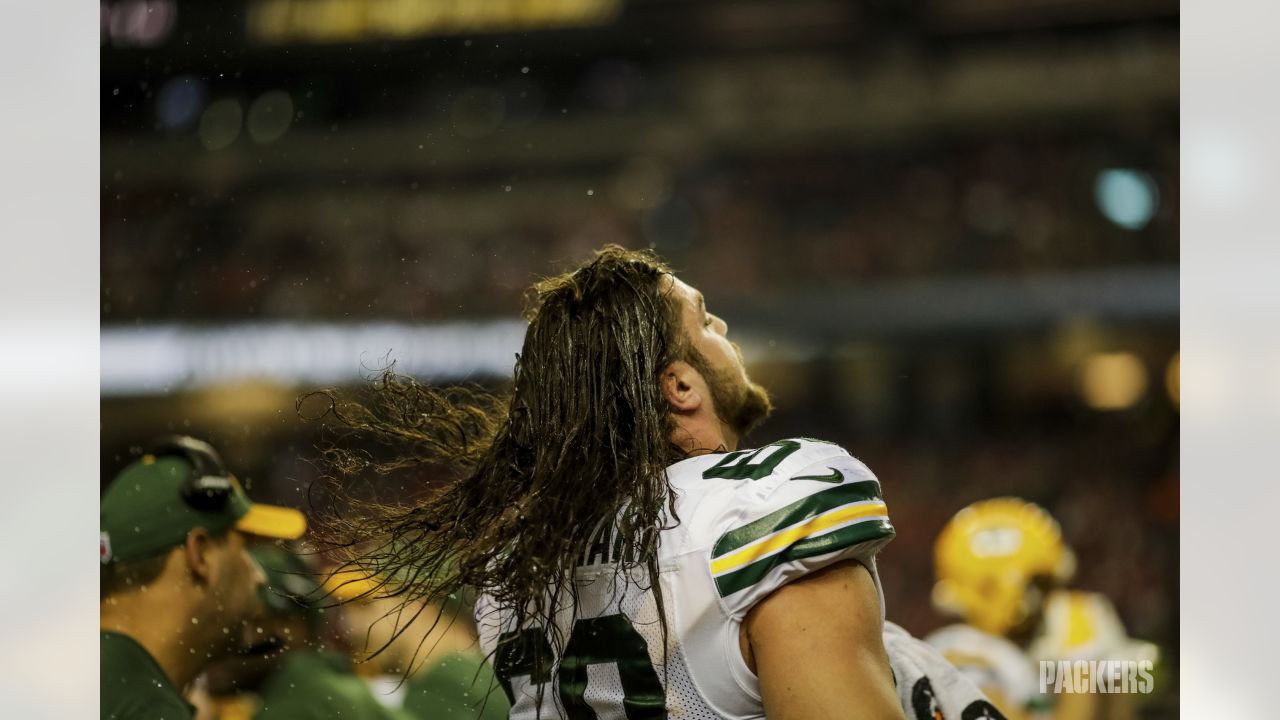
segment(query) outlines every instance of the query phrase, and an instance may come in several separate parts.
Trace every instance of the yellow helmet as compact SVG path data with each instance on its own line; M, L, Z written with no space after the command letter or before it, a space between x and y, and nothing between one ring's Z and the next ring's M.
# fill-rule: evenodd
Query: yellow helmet
M1002 636L1025 621L1036 609L1028 590L1033 578L1046 575L1060 582L1068 581L1076 568L1074 554L1064 543L1058 523L1039 506L1017 498L1005 497L977 502L962 509L949 521L935 542L935 572L937 580L933 590L933 603L939 610L958 616L979 629Z

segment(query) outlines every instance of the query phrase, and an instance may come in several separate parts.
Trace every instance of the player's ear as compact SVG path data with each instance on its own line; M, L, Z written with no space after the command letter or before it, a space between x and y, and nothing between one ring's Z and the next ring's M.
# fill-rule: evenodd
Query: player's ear
M672 411L683 414L695 412L704 401L703 393L700 389L703 385L700 374L689 364L680 360L671 363L662 373L662 388L664 397Z
M214 544L213 539L206 529L198 527L191 530L188 534L183 548L189 570L198 584L208 584L213 574L214 552Z

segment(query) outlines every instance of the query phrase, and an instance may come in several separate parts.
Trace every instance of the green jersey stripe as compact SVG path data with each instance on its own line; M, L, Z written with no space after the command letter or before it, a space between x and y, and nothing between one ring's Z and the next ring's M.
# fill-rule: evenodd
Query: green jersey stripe
M786 528L840 506L855 502L870 500L882 500L878 483L868 480L855 483L839 485L805 497L746 525L727 532L718 539L712 550L712 557L717 558Z
M787 562L822 555L867 542L879 540L889 540L894 536L895 530L887 517L877 517L852 524L826 534L800 540L781 552L759 560L741 569L715 578L716 589L722 598L748 588L761 580L774 568Z

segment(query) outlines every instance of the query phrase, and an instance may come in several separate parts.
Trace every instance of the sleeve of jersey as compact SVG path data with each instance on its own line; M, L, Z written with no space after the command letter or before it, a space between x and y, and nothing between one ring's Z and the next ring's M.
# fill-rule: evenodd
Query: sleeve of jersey
M748 483L735 495L735 507L727 508L709 558L709 569L722 604L730 616L741 617L755 604L785 583L839 561L853 559L869 565L877 552L895 536L878 480L865 465L843 451L788 475L774 475Z

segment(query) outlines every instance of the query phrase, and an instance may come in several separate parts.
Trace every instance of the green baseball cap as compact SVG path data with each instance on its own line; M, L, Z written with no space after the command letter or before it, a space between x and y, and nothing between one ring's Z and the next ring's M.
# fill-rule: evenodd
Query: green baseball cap
M264 605L275 610L309 613L318 610L318 601L324 596L316 576L298 555L274 544L256 543L249 547L249 553L266 574L267 580L261 591Z
M294 509L251 502L236 478L224 468L218 455L208 443L186 436L173 436L158 440L149 452L120 472L107 489L100 503L100 560L102 564L146 559L183 543L191 530L200 526L215 535L234 529L265 538L296 539L306 531L306 517Z

